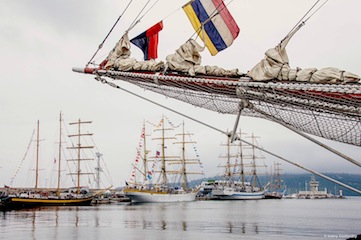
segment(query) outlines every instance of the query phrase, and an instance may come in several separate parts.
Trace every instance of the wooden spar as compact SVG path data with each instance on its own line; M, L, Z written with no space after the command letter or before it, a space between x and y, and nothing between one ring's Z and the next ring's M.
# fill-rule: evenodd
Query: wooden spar
M76 149L77 151L77 170L75 174L77 175L77 194L80 194L80 175L88 174L90 173L81 173L81 166L80 162L83 160L91 160L89 159L82 159L81 156L81 149L86 148L93 148L93 146L82 146L81 143L81 137L84 136L90 136L93 134L91 133L81 133L81 124L89 124L93 122L91 121L81 121L81 119L78 119L78 121L70 123L68 124L70 125L74 125L75 123L78 127L78 134L68 135L70 137L77 137L77 146L73 147L68 147L68 149ZM70 173L70 175L75 175L72 173Z
M35 191L37 191L38 185L38 178L39 166L38 168L39 160L39 130L40 132L39 127L39 119L37 122L37 132L36 149L36 166L35 173L36 171L35 186Z
M59 138L58 159L58 179L57 192L57 196L60 197L60 180L61 174L60 170L61 166L61 150L62 144L61 146L62 140L62 114L60 111L59 122Z

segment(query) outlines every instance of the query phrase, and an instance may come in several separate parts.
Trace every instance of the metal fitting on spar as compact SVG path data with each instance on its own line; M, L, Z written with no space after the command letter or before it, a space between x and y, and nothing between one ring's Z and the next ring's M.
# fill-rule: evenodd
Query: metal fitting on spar
M78 67L74 67L73 66L72 71L80 73L92 74L97 70L94 68L90 68L84 67L86 68Z

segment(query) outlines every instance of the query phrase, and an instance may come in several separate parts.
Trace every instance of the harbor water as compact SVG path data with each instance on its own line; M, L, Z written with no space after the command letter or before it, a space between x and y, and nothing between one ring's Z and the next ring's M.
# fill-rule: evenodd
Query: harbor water
M325 239L329 238L346 239L354 237L361 232L361 197L351 197L344 199L284 199L237 201L200 201L181 203L164 203L132 204L126 203L71 207L46 207L0 212L0 239L39 240L46 239L59 240L84 239L88 240L97 239L132 239L136 240L167 239L241 239Z

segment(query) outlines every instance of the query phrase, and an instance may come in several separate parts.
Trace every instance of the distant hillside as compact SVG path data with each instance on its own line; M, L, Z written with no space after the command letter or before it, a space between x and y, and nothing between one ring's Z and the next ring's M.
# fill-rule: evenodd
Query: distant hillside
M281 177L287 189L286 194L290 194L295 193L301 190L306 190L306 184L309 191L309 182L311 178L312 174L308 173L303 174L282 174ZM361 196L361 195L338 185L332 182L322 178L316 175L315 178L319 183L319 190L321 191L327 188L327 192L338 195L340 190L342 190L344 196ZM355 188L361 190L361 174L334 173L324 173L324 175L339 181ZM268 184L270 177L268 176L260 176L259 181L263 184ZM198 185L202 181L193 181L191 185ZM207 180L212 179L217 180L221 178L217 176L218 177L204 179Z

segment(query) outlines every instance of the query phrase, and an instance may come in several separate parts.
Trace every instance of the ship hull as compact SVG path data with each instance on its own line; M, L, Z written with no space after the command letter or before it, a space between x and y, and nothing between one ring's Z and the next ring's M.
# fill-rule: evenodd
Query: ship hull
M195 201L197 192L183 193L168 193L160 192L140 191L127 191L126 194L131 200L131 202L139 203L154 202L152 203L159 202L186 202Z
M265 197L265 193L264 191L258 192L244 192L226 191L215 191L213 194L213 196L218 198L220 200L255 200L264 199Z
M14 197L10 197L8 198L3 200L3 207L7 209L12 209L27 208L41 206L71 206L90 205L92 201L93 197L79 198L66 199L62 199L38 198L26 198Z

